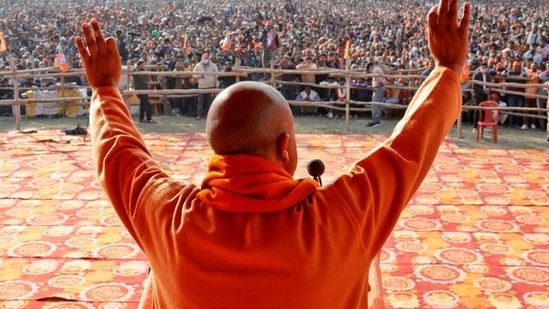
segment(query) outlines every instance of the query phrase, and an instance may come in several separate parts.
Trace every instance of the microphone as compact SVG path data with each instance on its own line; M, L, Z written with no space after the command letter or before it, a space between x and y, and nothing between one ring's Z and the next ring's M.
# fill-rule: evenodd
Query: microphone
M310 176L319 183L320 186L322 186L321 175L323 174L325 170L325 166L323 162L319 159L314 159L309 162L307 166L307 170Z

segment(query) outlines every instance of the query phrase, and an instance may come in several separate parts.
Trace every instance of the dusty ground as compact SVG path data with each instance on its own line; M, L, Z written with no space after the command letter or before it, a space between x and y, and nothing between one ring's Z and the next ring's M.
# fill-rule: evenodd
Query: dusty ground
M547 149L549 144L546 140L546 133L540 129L534 130L522 130L504 127L499 127L499 138L497 144L493 143L489 133L485 135L485 139L477 142L476 137L472 132L471 124L463 124L461 139L458 134L457 125L453 128L449 135L459 147L508 148L528 149L527 148ZM319 116L300 116L295 118L297 133L302 134L389 134L399 119L384 120L382 126L374 128L365 128L369 118L350 119L348 127L343 119L329 119ZM138 128L144 132L173 132L204 131L205 120L198 121L191 117L170 116L160 115L153 118L158 122L154 124L137 123ZM20 130L60 130L71 129L79 125L86 126L89 120L86 116L70 118L68 117L54 118L23 117L20 126ZM0 132L17 131L15 117L0 117Z

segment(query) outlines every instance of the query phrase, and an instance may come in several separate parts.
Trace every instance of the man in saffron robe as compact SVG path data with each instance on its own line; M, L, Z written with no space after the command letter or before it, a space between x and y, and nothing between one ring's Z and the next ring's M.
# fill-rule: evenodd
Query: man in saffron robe
M209 163L209 170L200 186L177 181L169 177L153 159L131 118L118 88L121 66L115 39L103 37L96 19L82 25L83 37L77 40L89 83L93 90L90 112L90 130L94 160L100 182L123 223L147 256L152 269L152 307L160 308L366 308L369 266L390 234L401 213L429 171L440 145L455 122L461 108L460 74L466 59L470 5L465 3L462 19L458 17L458 0L441 0L428 14L429 46L435 60L435 67L410 103L406 113L387 140L368 152L344 174L322 188L312 179L293 179L297 164L297 150L293 118L289 104L276 89L259 82L239 82L222 91L215 99L207 116L206 133L214 154Z

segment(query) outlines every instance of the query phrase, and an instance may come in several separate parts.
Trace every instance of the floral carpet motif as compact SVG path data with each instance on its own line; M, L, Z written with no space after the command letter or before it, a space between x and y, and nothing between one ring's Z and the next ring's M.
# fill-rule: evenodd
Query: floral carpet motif
M441 148L435 163L423 184L401 217L393 233L381 253L381 266L386 308L547 308L549 301L549 150L460 149L449 138ZM136 308L148 270L146 258L123 227L104 196L96 180L91 160L90 142L81 136L70 136L54 131L40 131L30 134L12 132L0 134L0 308ZM328 183L381 141L382 136L346 135L297 135L300 160L296 177L307 177L306 166L311 159L322 159L327 167L322 182ZM211 153L203 133L173 134L145 134L144 138L153 155L170 175L182 181L200 183Z

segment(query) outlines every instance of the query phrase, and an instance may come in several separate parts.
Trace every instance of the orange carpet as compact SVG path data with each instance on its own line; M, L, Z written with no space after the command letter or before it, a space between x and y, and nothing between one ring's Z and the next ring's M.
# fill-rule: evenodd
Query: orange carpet
M549 298L549 150L493 150L460 148L449 139L443 146L428 177L404 213L381 255L386 307L391 308L548 308ZM67 136L57 131L41 131L30 134L12 132L0 134L0 308L136 308L148 268L144 256L121 225L96 182L90 158L90 143L81 136ZM306 164L310 159L321 158L327 167L322 182L327 183L381 140L382 136L346 135L298 135L301 161L296 176L307 177ZM203 134L147 134L145 138L154 156L175 179L200 183L210 152Z

